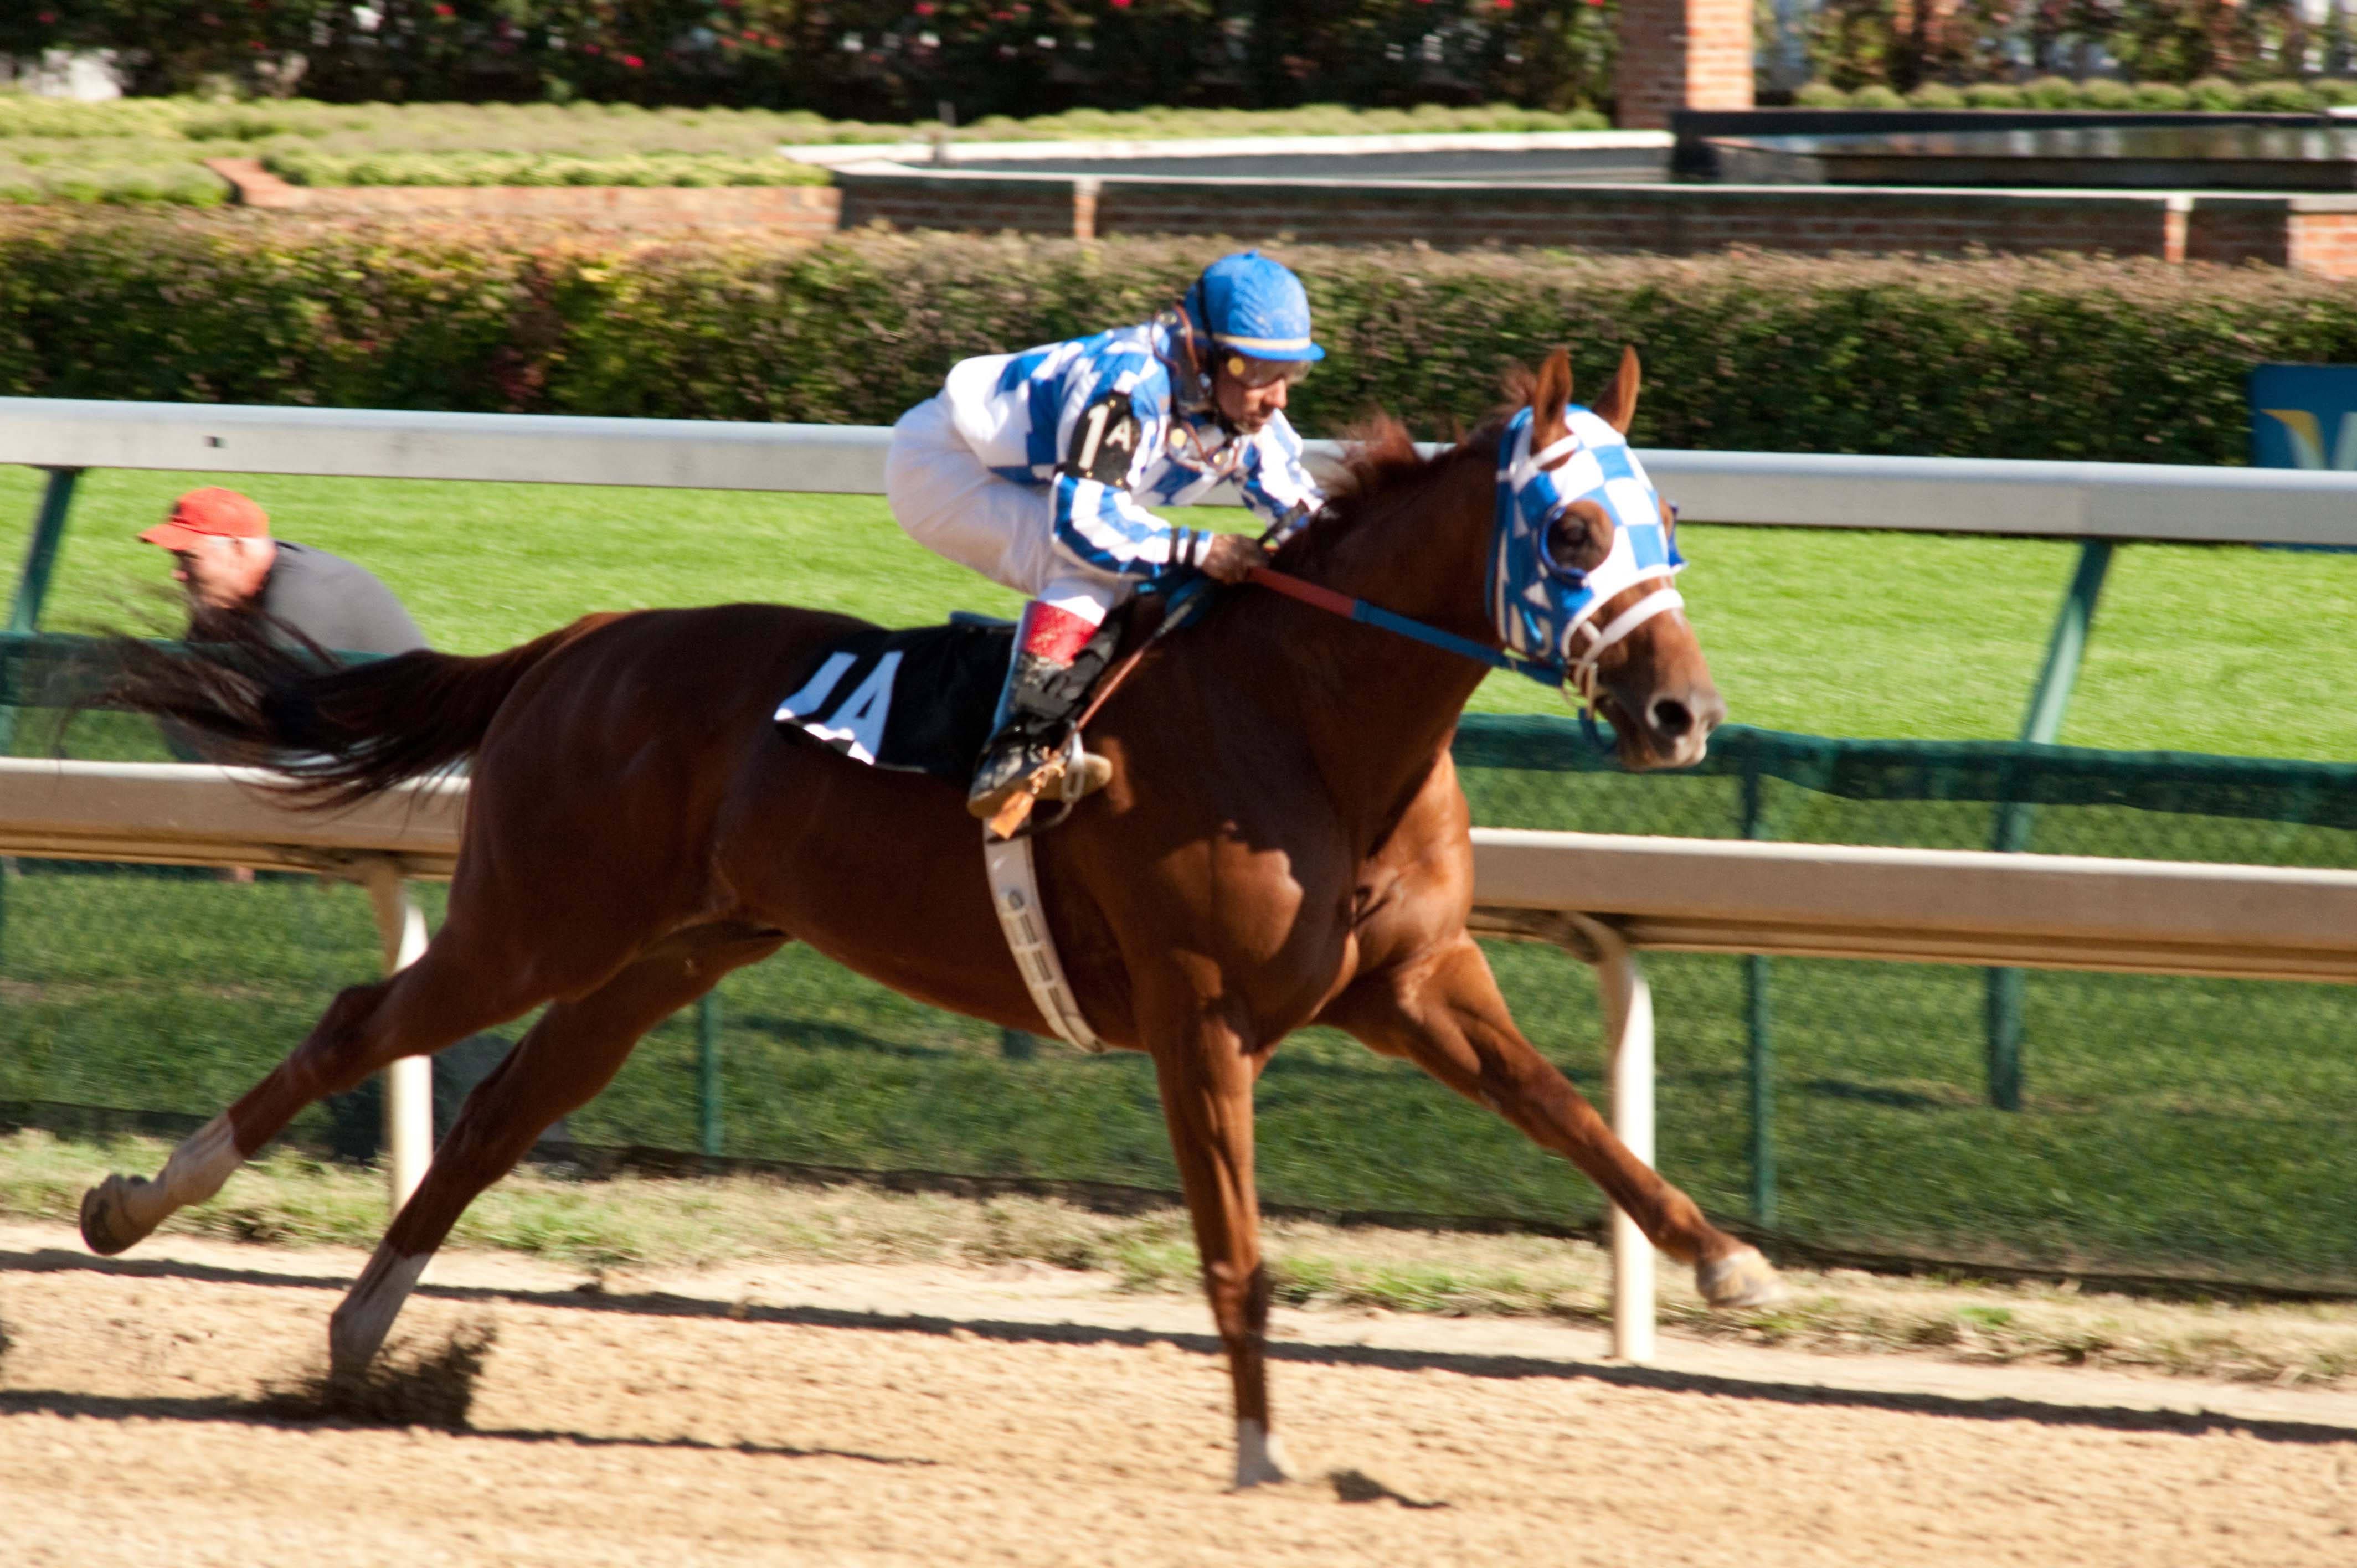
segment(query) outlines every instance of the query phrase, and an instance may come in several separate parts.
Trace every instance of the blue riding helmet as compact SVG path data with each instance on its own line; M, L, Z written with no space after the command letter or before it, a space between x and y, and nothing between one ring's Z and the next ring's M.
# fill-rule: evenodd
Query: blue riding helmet
M1253 250L1225 255L1209 265L1186 295L1181 306L1194 328L1222 349L1249 358L1280 361L1315 361L1325 357L1324 350L1311 340L1310 312L1306 292L1298 277L1283 264Z

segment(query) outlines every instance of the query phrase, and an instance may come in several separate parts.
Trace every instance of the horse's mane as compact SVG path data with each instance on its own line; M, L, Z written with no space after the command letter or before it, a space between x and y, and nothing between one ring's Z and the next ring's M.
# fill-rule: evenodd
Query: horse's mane
M1279 551L1275 564L1282 571L1296 572L1314 566L1367 516L1429 486L1442 470L1470 451L1492 452L1505 416L1501 413L1485 420L1446 451L1428 456L1419 452L1406 427L1388 414L1378 414L1346 430L1342 471L1327 490L1327 501L1308 528Z

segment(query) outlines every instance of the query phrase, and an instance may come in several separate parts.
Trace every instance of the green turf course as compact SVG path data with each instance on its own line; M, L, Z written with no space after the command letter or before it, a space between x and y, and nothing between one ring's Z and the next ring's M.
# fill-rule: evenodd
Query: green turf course
M2030 983L2028 1112L2006 1117L1979 1105L1979 978L1976 972L1792 961L1775 965L1783 1230L1836 1245L2356 1284L2357 1208L2341 1180L2357 1101L2347 1001L2338 989L2060 975ZM506 645L588 609L775 596L910 624L956 606L1008 610L1013 597L908 543L875 499L257 478L235 482L270 507L282 534L349 554L380 571L442 647L474 651ZM0 1098L212 1112L297 1039L333 988L372 972L372 940L358 893L307 885L29 875L10 882L0 968ZM1168 1187L1173 1179L1146 1063L1082 1059L1051 1044L1029 1062L1003 1059L994 1030L922 1009L792 950L725 987L728 1151L854 1166L1093 1178ZM1771 727L1857 736L2008 736L2015 730L2073 553L2042 542L1693 527L1685 588L1737 718ZM2357 560L2310 554L2132 545L2116 561L2064 740L2080 744L2348 758L2357 730L2345 702ZM1309 1035L1282 1051L1261 1090L1264 1191L1271 1199L1329 1207L1580 1220L1598 1212L1591 1190L1486 1114L1335 1037ZM1730 960L1650 959L1662 1021L1662 1165L1717 1214L1740 1216L1746 1186L1740 967ZM47 624L66 631L157 613L138 588L163 581L163 557L130 539L199 477L99 472L85 478ZM585 1139L694 1146L694 1033L673 1020L574 1126ZM1578 967L1551 951L1492 950L1523 1027L1592 1093L1598 1091L1593 988ZM19 558L37 480L0 469L0 559ZM1555 699L1525 681L1495 679L1478 707L1544 710Z

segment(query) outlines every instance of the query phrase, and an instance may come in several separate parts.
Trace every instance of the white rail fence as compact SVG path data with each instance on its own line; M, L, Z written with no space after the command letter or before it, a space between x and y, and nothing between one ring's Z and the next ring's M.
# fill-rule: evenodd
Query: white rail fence
M1610 1118L1620 1136L1650 1163L1654 1146L1652 1005L1636 952L1648 949L2298 980L2357 982L2357 872L1476 829L1475 929L1488 935L1554 943L1595 967L1606 1018ZM423 951L424 924L401 879L448 877L457 859L464 786L453 780L409 785L352 810L324 816L288 812L256 789L263 775L200 766L0 759L0 854L308 870L351 878L370 888L391 971ZM1632 1224L1616 1210L1612 1219L1615 1354L1641 1362L1654 1353L1654 1254ZM398 1202L422 1176L430 1149L430 1077L422 1058L388 1082L387 1138Z
M200 472L580 484L788 492L880 494L888 429L876 427L0 398L0 462L63 469L121 467ZM1693 521L2050 537L2357 547L2357 473L2100 463L1643 450L1642 460ZM1337 443L1310 442L1312 455L1331 460Z

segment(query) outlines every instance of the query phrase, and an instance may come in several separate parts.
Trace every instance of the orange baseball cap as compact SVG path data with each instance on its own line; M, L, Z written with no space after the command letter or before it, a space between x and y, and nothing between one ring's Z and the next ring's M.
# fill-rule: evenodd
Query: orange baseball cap
M269 521L264 509L250 497L221 487L206 487L186 493L178 499L165 521L139 534L139 540L172 551L185 550L199 537L269 538Z

